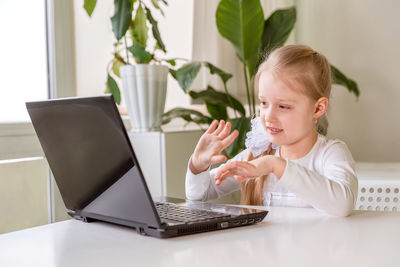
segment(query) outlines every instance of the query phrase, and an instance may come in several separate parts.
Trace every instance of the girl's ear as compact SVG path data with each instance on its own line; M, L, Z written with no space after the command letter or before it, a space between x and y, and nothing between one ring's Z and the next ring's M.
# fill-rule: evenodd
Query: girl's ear
M313 116L315 120L318 119L326 113L328 107L329 101L327 97L320 97L315 104L314 114Z

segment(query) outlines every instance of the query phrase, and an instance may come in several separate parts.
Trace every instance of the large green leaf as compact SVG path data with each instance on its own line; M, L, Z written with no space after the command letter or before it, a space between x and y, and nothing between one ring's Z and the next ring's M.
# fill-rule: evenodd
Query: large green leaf
M232 144L227 148L224 151L228 158L231 158L236 155L242 150L245 148L246 133L250 130L251 126L251 119L247 117L243 117L239 118L231 119L230 121L232 125L232 130L236 129L240 132L238 136Z
M195 110L182 108L175 108L164 114L162 116L162 124L164 124L169 123L172 119L177 118L181 118L188 122L193 122L197 124L210 124L212 121L212 119Z
M147 43L148 35L147 16L142 7L142 5L139 5L137 9L136 14L134 21L134 30L137 43L138 42L144 47L146 47Z
M113 95L115 102L119 105L121 101L120 90L116 82L112 77L112 76L108 74L107 81L107 86L106 93L110 93Z
M138 43L130 47L128 47L128 49L132 54L136 60L137 63L148 63L151 61L152 57L152 55L148 52L145 49L145 48Z
M216 22L218 30L222 36L230 41L233 45L237 54L244 64L245 63L248 67L251 76L253 74L258 58L259 47L264 25L264 14L259 0L222 0L218 6L216 14Z
M210 103L206 102L206 106L208 111L211 116L211 118L219 120L227 120L228 118L227 110L226 106L219 104Z
M354 94L357 97L359 97L360 93L357 83L353 80L347 77L340 71L335 67L332 64L331 67L332 82L333 83L345 86L347 88L349 92Z
M201 63L199 62L192 62L184 65L175 72L175 77L174 77L178 82L181 88L187 93L194 80L198 74L201 67Z
M221 78L225 85L230 78L232 78L232 74L224 72L224 71L212 64L208 62L205 62L205 66L209 68L211 74L216 74Z
M84 8L89 16L90 18L91 16L93 11L96 5L97 0L84 0Z
M114 15L111 19L113 32L117 40L120 40L125 34L128 29L132 19L132 6L129 0L114 0Z
M273 48L284 45L288 38L295 24L296 20L296 7L290 7L292 8L278 10L273 13L264 23L264 29L261 41L261 52L270 52Z
M201 99L203 102L208 103L221 105L226 107L230 107L238 111L243 117L245 114L245 110L242 104L236 99L230 95L223 92L216 91L215 89L210 86L206 89L206 90L198 92L193 91L189 91L189 95L194 99Z
M146 11L148 20L149 20L152 25L152 32L154 37L157 42L159 48L164 52L166 52L166 49L164 44L161 38L161 36L158 28L158 24L156 20L153 17L150 10L146 6Z

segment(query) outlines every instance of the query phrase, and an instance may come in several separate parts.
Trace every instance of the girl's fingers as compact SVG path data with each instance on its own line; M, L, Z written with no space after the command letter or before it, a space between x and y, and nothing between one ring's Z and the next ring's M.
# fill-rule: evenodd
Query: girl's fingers
M217 128L214 132L213 134L218 135L219 135L219 134L223 129L225 125L225 121L223 120L221 120Z
M239 134L240 133L236 130L234 130L230 135L223 140L222 141L222 145L223 149L227 148L230 144L232 144L235 139L236 139Z
M216 180L221 178L227 171L225 170L218 170L218 171L214 177L215 180L216 178Z
M226 176L226 174L233 175L237 175L241 176L244 175L248 176L252 176L252 169L254 166L247 162L242 162L236 161L238 162L231 162L225 165L218 170L215 176L215 179L221 179L222 176Z
M243 176L239 175L235 175L235 180L239 182L242 182L248 179L253 178L251 177ZM224 179L220 179L216 180L216 185L218 185L222 183L222 182L225 178Z
M217 120L213 120L206 132L207 133L211 134L215 130L217 125L218 125L218 121Z
M219 137L224 138L230 133L231 127L231 123L229 122L228 121L225 125L224 129L223 129L219 135Z
M218 175L220 174L228 171L232 171L238 167L241 163L242 162L234 161L236 162L232 162L228 163L220 168L217 172L216 177L220 176Z
M214 178L220 180L224 180L226 177L234 175L242 175L243 172L246 172L246 169L244 165L243 167L243 162L231 162L220 168L217 172Z
M216 179L216 185L217 185L221 184L223 180L224 180L228 177L234 175L229 171L222 173L218 179Z
M222 155L216 155L218 156L213 156L211 159L211 164L215 164L223 162L227 160L226 156Z
M222 181L231 176L234 176L237 181L241 182L247 179L252 178L257 176L252 168L256 168L253 165L247 162L242 162L236 161L238 162L232 162L225 165L218 170L214 178L216 181L216 185L218 185L222 183Z
M216 185L218 185L222 183L222 181L223 181L229 177L234 176L234 177L238 176L234 174L236 174L236 172L228 171L224 173L217 179L216 180ZM243 175L238 175L241 176Z

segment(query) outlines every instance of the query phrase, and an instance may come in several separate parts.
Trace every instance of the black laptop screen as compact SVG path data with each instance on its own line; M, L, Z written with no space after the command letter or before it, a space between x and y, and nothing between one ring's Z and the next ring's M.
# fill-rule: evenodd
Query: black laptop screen
M132 151L125 132L121 127L122 121L114 103L110 96L75 99L65 99L53 101L33 102L27 103L28 110L39 139L64 200L66 207L72 210L81 210L125 173L134 166Z

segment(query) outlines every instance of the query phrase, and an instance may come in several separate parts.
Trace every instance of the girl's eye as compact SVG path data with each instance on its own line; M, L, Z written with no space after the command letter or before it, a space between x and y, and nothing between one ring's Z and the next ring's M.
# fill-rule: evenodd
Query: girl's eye
M267 103L263 101L262 102L261 100L260 105L263 107L267 106Z
M279 105L279 108L282 109L290 109L290 107L285 105Z

